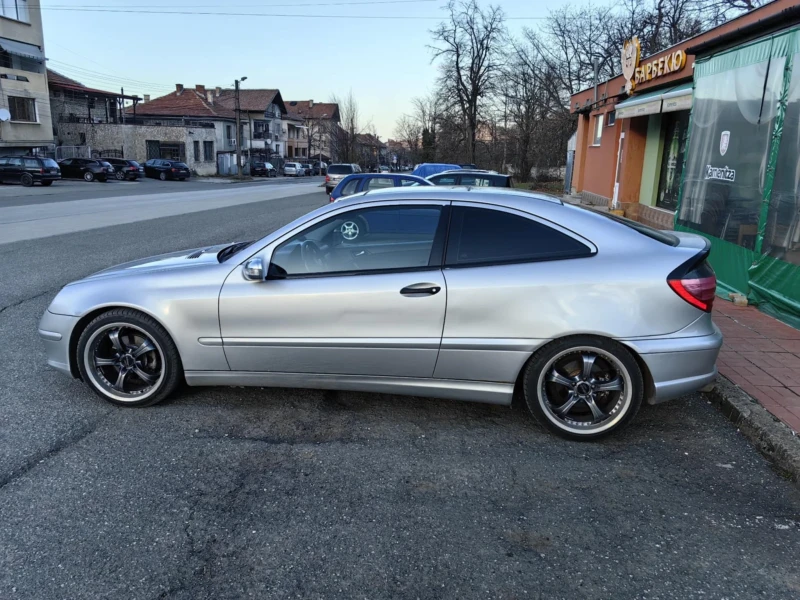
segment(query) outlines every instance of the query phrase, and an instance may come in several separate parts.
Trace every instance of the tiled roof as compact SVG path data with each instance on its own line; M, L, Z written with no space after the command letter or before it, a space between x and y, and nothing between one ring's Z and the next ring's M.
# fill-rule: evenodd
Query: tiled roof
M87 93L100 95L120 97L119 93L115 92L90 88L78 81L67 77L53 70L48 68L47 72L48 88L56 88Z
M309 100L303 101L287 101L286 106L289 114L301 119L331 119L337 122L339 121L339 108L337 103L315 103Z
M385 143L380 141L380 139L372 134L367 133L365 134L357 134L357 143L367 146L380 147L386 147Z
M208 101L207 93L202 93L190 88L185 88L180 92L176 91L166 95L153 99L149 102L137 104L135 111L137 115L148 116L166 116L212 118L235 118L235 111L229 108L215 98L213 103ZM133 108L129 108L126 112L133 114ZM214 95L214 88L207 90Z
M242 111L264 111L270 104L274 103L278 105L282 113L286 114L286 109L279 90L273 89L240 89L239 96L240 107ZM235 110L235 90L231 89L222 89L219 96L218 101L225 106L232 110Z

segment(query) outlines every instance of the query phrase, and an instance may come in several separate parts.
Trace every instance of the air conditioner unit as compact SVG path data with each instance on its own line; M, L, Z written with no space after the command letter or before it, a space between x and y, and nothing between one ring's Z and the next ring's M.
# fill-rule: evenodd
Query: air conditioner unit
M237 140L235 139L229 139L228 142L229 145L235 147L237 143Z

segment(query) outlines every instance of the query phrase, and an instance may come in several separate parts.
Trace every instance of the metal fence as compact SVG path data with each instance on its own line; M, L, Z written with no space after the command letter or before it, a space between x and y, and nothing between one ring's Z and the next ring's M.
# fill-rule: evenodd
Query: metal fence
M61 160L69 158L92 158L92 150L90 146L84 146L59 146L55 148L55 159L60 161Z

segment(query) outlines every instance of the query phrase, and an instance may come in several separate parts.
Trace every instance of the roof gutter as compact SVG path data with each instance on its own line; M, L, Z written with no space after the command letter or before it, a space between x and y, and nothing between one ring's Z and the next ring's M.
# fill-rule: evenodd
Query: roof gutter
M697 55L706 54L714 50L728 46L737 45L750 38L769 33L792 26L796 22L800 21L800 4L785 9L772 15L735 29L713 39L691 46L686 49L687 54Z

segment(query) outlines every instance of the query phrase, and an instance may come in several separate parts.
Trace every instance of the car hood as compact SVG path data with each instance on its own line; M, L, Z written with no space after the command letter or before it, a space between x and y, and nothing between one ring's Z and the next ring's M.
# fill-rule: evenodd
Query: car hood
M221 244L213 246L175 252L150 257L124 263L105 269L86 277L83 281L113 276L177 269L191 268L209 264L218 264L217 253L231 244Z

